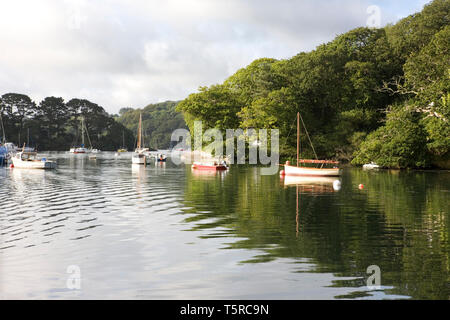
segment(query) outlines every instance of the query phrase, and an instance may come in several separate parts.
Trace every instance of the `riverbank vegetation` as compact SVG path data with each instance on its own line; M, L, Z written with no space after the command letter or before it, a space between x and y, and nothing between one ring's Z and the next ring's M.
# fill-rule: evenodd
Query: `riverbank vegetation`
M449 167L450 151L450 90L450 0L434 0L421 11L383 28L358 28L336 37L333 41L319 46L311 52L302 52L289 59L281 60L266 58L256 60L245 68L239 70L222 83L200 88L198 92L190 95L176 107L183 113L187 124L192 131L194 119L203 121L203 128L276 128L280 130L280 155L286 158L294 156L296 146L295 125L296 113L300 112L319 157L336 159L359 166L372 160L385 167L404 168ZM314 157L311 148L307 148L307 138L304 128L301 134L303 157Z
M174 130L183 128L187 128L186 124L181 113L176 111L175 109L178 102L170 101L163 102L154 104L150 104L141 109L123 108L119 111L119 116L115 118L119 123L125 126L133 132L137 132L138 123L140 114L142 114L142 123L144 139L144 145L153 149L167 149L173 146L171 143L171 135Z

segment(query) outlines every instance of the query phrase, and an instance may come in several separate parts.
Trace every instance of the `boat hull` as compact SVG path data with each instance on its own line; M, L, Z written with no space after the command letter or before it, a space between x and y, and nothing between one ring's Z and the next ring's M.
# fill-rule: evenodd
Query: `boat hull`
M285 167L284 172L286 176L304 176L325 177L329 177L340 176L341 172L339 168L320 168L298 167L285 165Z
M132 156L132 164L142 164L142 165L146 164L147 160L147 157L145 155L141 154L136 154Z
M222 171L227 170L227 167L223 165L207 165L197 164L193 164L192 167L192 169L201 170L205 170Z
M12 163L13 161L14 168L35 169L55 169L56 167L56 163L52 161L23 161L19 159L15 158L12 158Z

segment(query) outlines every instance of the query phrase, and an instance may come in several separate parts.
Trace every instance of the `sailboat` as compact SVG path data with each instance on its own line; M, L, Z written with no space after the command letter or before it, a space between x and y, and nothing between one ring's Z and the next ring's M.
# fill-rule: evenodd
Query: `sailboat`
M81 130L82 132L81 136L82 142L80 146L70 148L69 152L75 154L98 153L101 151L97 149L93 149L91 141L84 121L84 117L81 117ZM86 130L86 135L88 139L89 145L89 149L85 147L85 132Z
M138 129L137 148L136 148L134 153L132 156L132 163L135 164L144 164L144 166L147 162L147 157L146 152L150 151L149 150L148 148L144 148L143 146L142 137L142 114L140 114Z
M340 176L341 174L340 170L337 166L340 162L329 160L321 160L317 159L313 160L300 159L299 152L300 154L300 113L297 113L297 166L292 166L288 160L284 166L284 169L281 173L281 175L290 176L330 176L328 177L336 176ZM301 164L313 164L320 165L320 167L311 167L301 166ZM324 165L331 165L334 167L328 168L324 168ZM309 136L307 132L305 127L306 132L309 140ZM312 147L311 140L310 142Z
M70 148L69 152L75 154L84 154L88 153L89 150L86 148L85 149L84 131L85 127L84 122L84 117L81 117L81 137L82 141L81 146L78 146Z
M128 151L125 146L124 132L123 130L122 135L123 140L122 147L116 151L119 153L123 153Z

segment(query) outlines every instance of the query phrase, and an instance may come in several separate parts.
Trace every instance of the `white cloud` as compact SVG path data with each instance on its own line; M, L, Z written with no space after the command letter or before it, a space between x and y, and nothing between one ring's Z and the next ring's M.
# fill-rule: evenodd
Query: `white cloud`
M202 85L218 84L238 69L261 57L287 58L301 51L309 51L319 44L331 40L337 35L358 26L364 26L367 19L366 10L369 5L378 4L383 8L382 24L395 19L401 7L405 15L410 14L406 0L399 0L394 8L383 1L353 0L307 0L303 1L241 0L216 1L210 0L140 0L129 2L118 0L101 1L71 0L62 1L52 0L34 1L17 0L1 2L0 8L0 93L17 92L28 94L37 101L49 95L62 96L67 100L73 97L86 98L103 106L109 112L116 112L124 106L142 107L151 102L182 99Z

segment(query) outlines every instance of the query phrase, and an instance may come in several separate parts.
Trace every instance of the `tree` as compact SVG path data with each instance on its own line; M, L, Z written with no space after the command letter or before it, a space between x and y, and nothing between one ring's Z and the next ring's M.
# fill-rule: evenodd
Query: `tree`
M36 110L36 105L27 95L15 93L9 93L2 95L1 99L2 111L2 117L5 110L8 115L7 119L12 122L15 128L15 132L17 135L17 141L19 145L21 145L23 134L23 129L25 121L30 118L35 114Z
M421 168L429 166L429 161L426 150L423 146L426 145L427 136L424 128L420 121L420 114L414 111L412 107L405 107L402 106L390 109L387 116L386 124L368 135L367 139L361 144L360 149L356 152L355 157L351 164L360 165L373 161L382 167L399 168L409 168L407 167Z

